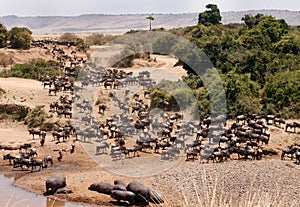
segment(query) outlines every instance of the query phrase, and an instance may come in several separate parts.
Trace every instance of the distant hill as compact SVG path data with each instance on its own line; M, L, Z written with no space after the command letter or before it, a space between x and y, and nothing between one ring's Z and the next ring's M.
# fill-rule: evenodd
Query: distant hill
M132 29L149 29L149 21L145 18L149 15L145 14L112 15L96 14L86 14L88 15L72 16L67 17L61 16L47 16L25 17L20 17L12 15L0 17L0 22L5 24L9 29L16 26L19 27L26 27L31 29L34 34L49 34L69 32L80 33L91 33L95 32L106 33L123 33ZM223 12L222 13L222 21L224 24L241 22L241 18L246 14L253 14L262 13L271 15L281 19L282 18L286 20L289 25L300 25L300 12L283 10L251 10L253 11ZM188 26L197 24L198 17L198 13L184 13L182 14L154 14L153 16L155 19L153 23L153 27L158 28L162 27L168 29Z

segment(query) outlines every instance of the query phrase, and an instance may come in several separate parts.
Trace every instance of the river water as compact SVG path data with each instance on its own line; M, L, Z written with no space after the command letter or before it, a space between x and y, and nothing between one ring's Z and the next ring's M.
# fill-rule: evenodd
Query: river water
M5 175L0 173L0 207L87 207L87 206L76 204L71 203L53 199L51 198L40 195L35 194L13 186L14 179L14 175L9 174Z

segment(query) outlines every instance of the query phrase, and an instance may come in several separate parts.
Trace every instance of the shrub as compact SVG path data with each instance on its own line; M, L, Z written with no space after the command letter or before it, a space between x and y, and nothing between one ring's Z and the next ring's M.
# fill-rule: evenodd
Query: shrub
M11 118L14 120L21 121L23 121L27 115L29 111L29 108L25 106L21 105L11 104L0 104L0 113L2 117ZM1 94L1 90L0 92Z
M25 124L27 124L29 128L34 127L38 127L42 125L46 119L47 116L45 112L44 111L44 105L41 105L34 107L28 114L25 119L24 125Z
M69 33L67 32L63 34L59 37L59 41L64 42L75 42L77 39L79 37L75 34L73 33Z
M106 35L99 33L95 33L90 35L86 38L86 43L91 46L92 45L103 45L107 43L108 42L109 42L118 37L119 36L111 35Z
M151 96L151 108L161 107L161 102L164 100L168 101L170 105L169 108L174 111L185 110L190 109L188 110L195 108L197 104L196 98L194 95L193 91L182 81L173 82L168 80L162 80L157 86L152 88L151 91L150 98Z
M10 70L4 70L0 72L0 77L14 77L32 79L38 80L41 76L45 76L47 75L51 76L58 75L63 75L63 72L59 70L59 65L57 62L50 60L51 61L46 61L42 59L35 59L31 61L31 62L23 64L17 64L13 66Z
M8 65L12 65L13 61L12 56L8 54L2 53L0 53L0 65L2 65L5 69Z

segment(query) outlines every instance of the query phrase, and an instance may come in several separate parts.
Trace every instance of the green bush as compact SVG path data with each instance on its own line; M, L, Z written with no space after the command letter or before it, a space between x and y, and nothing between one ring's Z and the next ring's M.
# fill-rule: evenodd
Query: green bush
M10 118L17 121L23 121L27 115L29 111L29 108L25 106L21 105L11 104L0 104L0 111L1 117Z
M175 82L167 80L162 80L157 86L152 88L151 91L150 98L151 96L151 108L153 108L160 107L163 100L165 100L169 102L169 109L175 111L181 111L189 109L193 109L197 104L196 97L194 96L194 92L182 81Z
M17 64L13 66L10 70L4 70L0 72L0 77L14 77L39 80L38 79L42 76L46 76L47 75L51 76L58 75L63 75L63 72L59 70L59 65L57 62L50 60L51 61L46 61L42 59L35 59L31 61L32 62L21 64Z
M47 117L46 113L44 111L44 105L39 105L35 107L28 113L28 114L25 119L24 124L27 124L29 128L34 127L38 127L42 125L45 121Z

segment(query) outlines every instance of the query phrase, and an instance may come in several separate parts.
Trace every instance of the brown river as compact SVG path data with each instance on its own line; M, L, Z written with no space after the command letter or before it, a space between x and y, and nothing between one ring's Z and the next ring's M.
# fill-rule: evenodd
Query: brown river
M88 207L86 206L62 201L54 199L26 191L17 187L13 186L14 179L14 175L10 174L1 174L1 171L0 173L0 207Z

